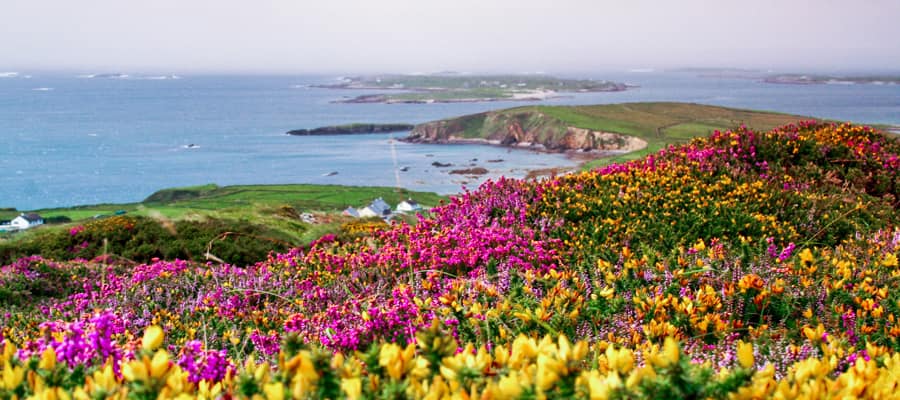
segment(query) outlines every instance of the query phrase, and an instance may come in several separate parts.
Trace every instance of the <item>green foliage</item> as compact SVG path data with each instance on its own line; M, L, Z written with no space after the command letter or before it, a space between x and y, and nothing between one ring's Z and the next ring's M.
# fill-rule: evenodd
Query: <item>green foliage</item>
M154 258L202 261L207 259L207 252L226 262L239 265L246 265L264 260L271 251L285 251L293 246L280 234L268 228L248 221L234 220L220 220L161 222L150 218L137 216L119 216L99 220L68 230L47 231L30 239L0 245L0 262L9 263L18 258L37 254L57 260L92 259L106 255L106 261L123 260L141 263L149 262Z
M73 277L86 276L90 269L82 264L68 264L64 266L39 258L19 260L12 266L16 272L0 276L0 305L9 306L23 306L33 304L36 300L49 297L56 298L63 298L81 289Z

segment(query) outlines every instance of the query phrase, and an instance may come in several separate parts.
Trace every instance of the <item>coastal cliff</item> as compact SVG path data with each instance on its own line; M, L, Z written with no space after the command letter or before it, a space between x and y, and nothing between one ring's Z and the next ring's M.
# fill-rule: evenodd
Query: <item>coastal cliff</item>
M404 141L419 143L483 143L556 152L604 150L602 151L630 151L643 148L647 145L646 141L636 137L616 133L597 131L572 126L560 120L534 109L514 109L482 113L417 125Z

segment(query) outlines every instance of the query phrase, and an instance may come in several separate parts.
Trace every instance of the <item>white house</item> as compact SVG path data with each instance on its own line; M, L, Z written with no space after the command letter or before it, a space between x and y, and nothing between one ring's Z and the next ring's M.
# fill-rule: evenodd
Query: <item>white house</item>
M378 198L373 200L369 205L363 208L358 211L360 217L376 217L387 218L391 216L391 208L382 198Z
M415 201L411 199L407 199L399 203L396 208L398 213L415 212L420 211L424 208Z
M20 229L28 229L40 225L44 224L43 218L39 215L35 213L31 213L25 214L24 213L19 216L13 219L10 224L13 228Z
M342 212L342 215L354 217L360 217L359 213L354 207L350 206Z

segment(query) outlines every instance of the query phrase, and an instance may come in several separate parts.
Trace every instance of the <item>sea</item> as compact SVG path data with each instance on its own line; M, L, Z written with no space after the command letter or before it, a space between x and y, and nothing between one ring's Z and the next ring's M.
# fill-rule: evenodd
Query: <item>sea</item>
M565 105L652 101L677 101L781 112L863 123L900 125L900 85L851 84L779 85L738 77L703 77L694 72L672 72L639 70L571 76L624 82L637 86L624 92L580 93L538 102L503 102L408 104L344 104L335 101L373 92L364 90L326 89L312 86L337 82L338 76L270 76L164 75L136 74L107 76L65 72L0 73L0 206L30 210L90 204L138 202L159 189L213 183L220 185L305 183L351 185L396 186L451 195L499 176L524 177L529 169L576 166L577 162L562 155L484 145L409 144L397 141L407 133L305 137L285 135L288 130L359 122L376 123L419 123L489 110L531 104ZM491 173L477 179L448 173L451 168L437 168L434 163L454 164L453 168L486 167Z

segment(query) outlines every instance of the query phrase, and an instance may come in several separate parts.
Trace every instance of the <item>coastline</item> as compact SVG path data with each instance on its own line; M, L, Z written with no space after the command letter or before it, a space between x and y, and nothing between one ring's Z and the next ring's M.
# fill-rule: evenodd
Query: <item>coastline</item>
M379 94L361 95L356 97L337 100L333 100L329 103L338 104L441 104L464 103L496 102L509 101L519 102L532 101L530 102L566 98L571 98L571 95L564 95L559 92L551 90L531 90L529 91L522 91L510 92L511 97L474 97L442 98L436 97L430 98L414 99L396 98L386 94ZM412 92L415 93L442 93L445 91L433 91L431 92ZM611 91L623 91L627 89L620 90L608 90Z
M431 141L398 139L407 143L443 145L448 144L477 145L485 145L508 149L512 151L520 150L529 151L533 153L554 154L564 155L566 159L577 162L576 166L555 166L535 168L526 168L526 174L524 179L533 179L552 176L574 172L584 169L587 164L600 159L618 156L646 149L649 143L636 137L640 144L636 146L619 149L563 150L563 151L548 149L545 145L523 142L512 145L503 144L500 140L492 140L480 138L460 138L452 137L448 139Z

